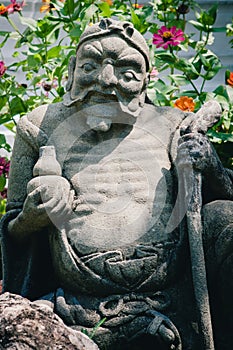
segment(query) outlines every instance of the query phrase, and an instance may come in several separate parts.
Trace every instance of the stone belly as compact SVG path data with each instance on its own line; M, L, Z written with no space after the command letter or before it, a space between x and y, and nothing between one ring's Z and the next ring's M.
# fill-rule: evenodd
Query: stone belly
M67 228L68 239L81 255L81 246L96 247L99 251L119 248L119 247L132 245L153 228L157 225L159 229L154 230L154 240L158 242L167 238L162 234L160 219L161 213L167 204L167 184L162 172L162 165L159 159L168 159L164 151L161 157L161 150L153 151L149 150L134 140L130 139L120 143L114 148L106 142L97 145L89 150L82 158L82 162L79 163L79 171L73 174L71 181L78 195L75 204L75 209L73 217L70 221ZM69 164L74 164L77 170L77 152L71 158ZM111 153L107 152L111 146Z
M56 264L57 274L60 280L72 291L98 295L105 295L117 293L126 293L133 290L142 291L159 290L167 281L167 271L177 246L177 242L165 229L173 208L170 189L171 183L170 162L167 152L168 139L161 139L151 134L151 129L133 128L132 132L122 138L110 138L101 142L85 137L70 149L63 168L63 173L71 182L76 193L73 216L61 234L52 236L51 246L55 261L61 264Z

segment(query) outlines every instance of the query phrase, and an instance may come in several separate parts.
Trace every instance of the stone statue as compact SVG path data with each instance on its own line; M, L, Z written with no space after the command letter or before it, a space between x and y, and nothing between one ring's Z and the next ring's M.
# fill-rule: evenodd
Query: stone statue
M201 331L196 305L191 270L195 269L195 259L191 262L189 248L199 250L189 244L186 212L191 200L187 194L187 189L191 192L194 186L193 175L196 170L201 174L202 184L201 200L202 204L203 243L208 281L211 313L213 318L214 334L218 348L224 349L221 337L233 324L227 314L231 300L232 283L233 221L232 217L233 203L233 173L225 169L201 129L194 132L190 127L196 117L194 113L185 113L175 108L154 106L147 97L146 90L149 79L149 51L143 38L130 23L106 19L89 27L80 38L76 56L70 60L67 92L62 103L41 106L19 121L12 157L7 212L2 222L3 280L4 291L19 294L30 299L50 304L54 311L72 328L89 330L101 322L96 331L94 339L101 349L201 349ZM189 173L186 191L182 190L181 174L188 168ZM232 349L232 340L225 337L224 342ZM202 287L197 287L202 295Z

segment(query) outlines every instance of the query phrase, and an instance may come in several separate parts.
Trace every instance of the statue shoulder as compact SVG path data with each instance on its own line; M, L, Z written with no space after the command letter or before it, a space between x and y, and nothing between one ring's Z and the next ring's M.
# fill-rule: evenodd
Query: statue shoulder
M177 108L172 107L168 106L157 106L151 103L152 104L145 104L144 111L149 111L153 113L154 115L159 116L162 118L165 118L177 127L177 125L181 124L185 119L191 115L193 115L193 113L187 112L185 112Z
M154 123L162 124L167 127L170 131L170 133L172 133L179 129L182 124L187 120L185 119L189 120L194 114L193 113L185 112L179 109L168 106L157 106L153 104L145 104L143 111L143 114L147 116L147 118L146 119L151 121L154 120Z
M64 116L67 109L62 103L56 103L54 104L47 104L39 106L29 113L21 118L18 123L17 128L17 138L21 138L25 141L33 146L33 148L37 148L46 144L51 133L51 132L59 119L59 116Z
M65 114L67 111L67 107L65 106L60 102L59 103L55 103L42 105L36 108L27 115L25 119L26 119L33 124L38 127L43 127L44 124L52 122L53 125L53 119L54 121L59 117L57 116Z
M167 144L167 149L170 155L172 160L174 161L176 157L177 151L178 140L180 136L180 128L186 125L188 126L191 121L195 117L195 113L185 112L176 108L171 107L167 106L156 106L152 104L146 104L144 108L144 115L146 115L147 122L151 126L150 130L153 130L153 133L157 135L163 140L164 144Z

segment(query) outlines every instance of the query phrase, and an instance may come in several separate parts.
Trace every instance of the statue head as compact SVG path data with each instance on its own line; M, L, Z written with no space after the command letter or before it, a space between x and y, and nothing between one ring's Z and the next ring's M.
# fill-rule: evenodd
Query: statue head
M88 27L81 37L77 49L76 57L71 58L69 69L69 77L67 87L67 93L64 98L64 105L71 105L86 102L89 106L98 103L115 102L119 102L122 111L130 114L136 116L140 113L145 101L146 89L148 83L149 57L149 50L143 37L129 22L120 22L110 19L104 19L100 22Z

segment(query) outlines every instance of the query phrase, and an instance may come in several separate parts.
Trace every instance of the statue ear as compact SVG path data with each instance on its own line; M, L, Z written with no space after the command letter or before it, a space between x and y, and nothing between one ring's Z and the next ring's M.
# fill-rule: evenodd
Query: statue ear
M74 72L76 64L76 58L75 56L71 56L69 61L68 72L68 79L66 87L67 92L68 91L70 91L73 83Z

